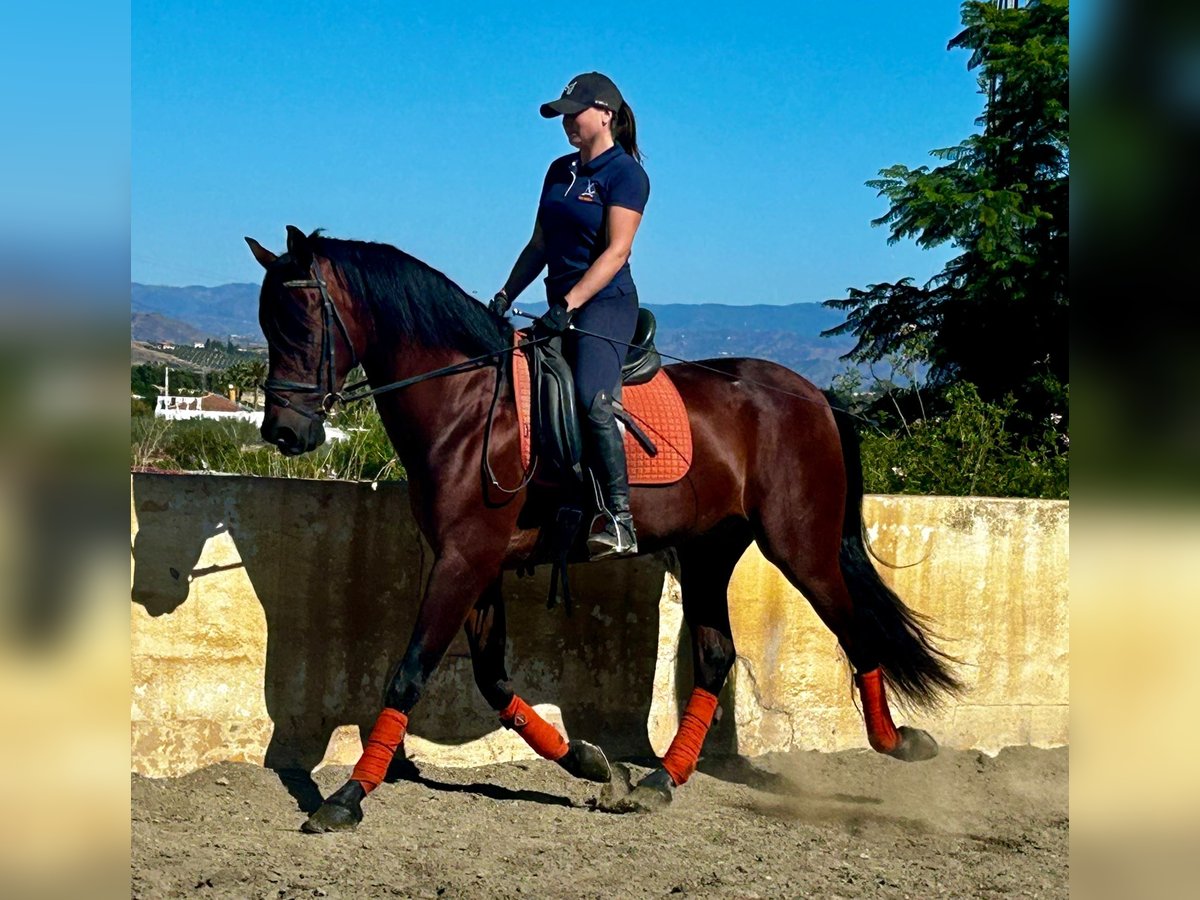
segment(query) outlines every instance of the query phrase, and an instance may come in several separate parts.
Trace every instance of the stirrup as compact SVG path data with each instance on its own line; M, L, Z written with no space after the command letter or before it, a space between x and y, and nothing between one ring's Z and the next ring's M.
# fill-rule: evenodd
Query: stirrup
M614 556L636 555L638 551L636 535L631 514L624 513L614 516L605 511L599 515L606 520L604 530L589 535L587 542L590 560L593 561Z

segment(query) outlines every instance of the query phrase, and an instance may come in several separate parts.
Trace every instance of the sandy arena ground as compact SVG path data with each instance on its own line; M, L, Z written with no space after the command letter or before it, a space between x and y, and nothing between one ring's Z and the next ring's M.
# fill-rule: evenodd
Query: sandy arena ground
M1068 897L1068 749L1009 748L993 758L974 751L945 751L930 763L904 764L863 750L831 754L798 752L747 759L707 759L664 812L618 816L596 808L622 792L622 777L648 771L635 763L615 764L616 784L608 788L573 780L551 763L534 761L465 769L421 767L420 780L385 784L364 802L365 819L356 832L315 836L298 832L305 816L274 773L250 764L223 763L174 780L132 777L132 894L133 898L196 897L279 898L319 897L540 898L668 897ZM325 795L341 785L350 770L334 766L314 776Z

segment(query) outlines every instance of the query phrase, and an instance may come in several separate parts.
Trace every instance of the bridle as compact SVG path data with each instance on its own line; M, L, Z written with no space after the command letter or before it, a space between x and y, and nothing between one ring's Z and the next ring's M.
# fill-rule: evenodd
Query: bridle
M268 378L264 385L264 391L278 404L312 420L321 421L331 414L335 405L346 398L336 390L336 360L333 327L335 322L350 351L352 361L350 371L359 363L347 328L341 315L329 294L326 281L322 278L317 262L314 258L309 267L310 278L290 280L281 283L284 288L318 289L321 297L322 315L321 359L318 363L315 383L298 382ZM322 395L320 407L314 412L293 404L280 391L289 393L316 394ZM349 386L348 391L363 385L365 381ZM325 386L321 384L324 372Z
M518 349L546 342L550 336L527 339L521 343L375 388L359 390L369 384L369 379L345 386L343 391L336 390L337 372L333 328L335 323L346 342L352 358L351 371L359 364L348 330L314 258L310 264L308 279L295 279L282 282L284 288L319 289L322 303L322 329L321 352L315 383L299 382L269 378L264 385L265 392L281 407L290 409L311 420L321 422L332 413L338 403L345 404L403 388L423 381L486 367L496 367L495 391L489 408L484 437L483 464L491 484L507 494L514 494L527 485L533 476L536 460L524 474L519 485L512 489L503 487L491 469L488 453L495 409L499 399L503 373L503 357ZM312 412L294 404L280 392L323 395L319 408ZM322 372L326 382L322 387Z
M499 367L501 358L519 349L546 342L551 336L529 338L520 344L493 351L424 373L367 390L360 390L370 384L368 379L345 386L341 392L336 390L336 359L332 331L335 322L350 350L352 360L350 371L359 364L348 330L320 272L314 259L310 267L311 278L284 281L281 286L289 288L319 289L322 302L322 343L316 383L297 382L270 378L263 385L265 391L281 406L314 420L324 420L338 403L343 405L400 389L431 379L487 367ZM322 395L320 409L311 412L292 404L281 392ZM321 385L322 373L325 377L325 387Z

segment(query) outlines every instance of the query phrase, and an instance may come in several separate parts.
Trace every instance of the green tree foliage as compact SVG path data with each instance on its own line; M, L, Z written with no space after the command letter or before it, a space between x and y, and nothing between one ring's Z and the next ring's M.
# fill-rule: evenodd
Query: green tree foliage
M257 409L260 390L267 380L269 367L266 360L261 357L254 357L247 362L247 374L250 380L253 397L251 407Z
M889 227L889 243L912 239L923 249L949 244L960 252L923 286L910 277L848 290L848 296L824 304L846 312L846 321L825 335L852 334L858 342L845 359L870 366L876 382L865 389L859 376L835 380L834 391L843 407L861 414L876 427L862 430L867 489L874 492L1067 498L1069 494L1068 283L1069 83L1068 6L1066 0L1036 0L1022 6L972 0L961 5L963 29L948 46L969 51L968 69L976 70L984 103L978 132L954 147L934 151L935 167L892 165L867 184L890 202L887 212L872 224ZM875 373L874 365L881 362L909 379L903 388ZM924 371L926 385L911 376Z
M961 5L963 31L950 41L949 48L970 50L968 68L976 70L985 108L977 123L982 130L954 147L932 151L940 165L912 169L900 163L885 169L869 184L891 203L887 212L873 223L890 226L889 244L910 238L924 248L950 243L961 252L924 286L909 278L850 289L846 298L828 300L824 305L848 312L846 322L825 334L853 334L858 340L847 359L870 364L892 355L928 365L930 385L937 390L960 381L974 384L984 402L1004 404L1009 395L1035 432L1048 415L1065 416L1064 387L1068 382L1068 109L1069 65L1067 0L1041 0L1013 9L973 0Z
M1030 423L1018 433L1013 432L1013 423L1022 419L1012 394L996 404L983 401L972 384L962 381L946 389L939 413L908 422L900 412L879 415L880 428L863 431L862 448L865 490L872 493L965 496L1034 497L1052 499L1069 499L1068 437L1060 433L1053 416L1038 429Z
M241 402L243 393L250 390L254 391L255 405L257 404L258 385L262 383L258 378L257 369L252 360L242 360L230 366L224 370L223 379L234 386L237 400Z
M165 366L146 363L131 366L131 393L146 399L152 404L163 393L159 388L165 384ZM171 368L170 375L170 388L172 394L199 394L209 389L208 380L204 374L181 369Z

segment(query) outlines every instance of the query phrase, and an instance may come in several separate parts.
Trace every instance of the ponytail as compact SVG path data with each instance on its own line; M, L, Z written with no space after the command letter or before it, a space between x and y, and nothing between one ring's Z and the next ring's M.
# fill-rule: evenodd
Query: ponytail
M636 121L631 108L627 103L623 103L613 119L613 133L615 141L630 155L641 164L643 158L636 141Z

